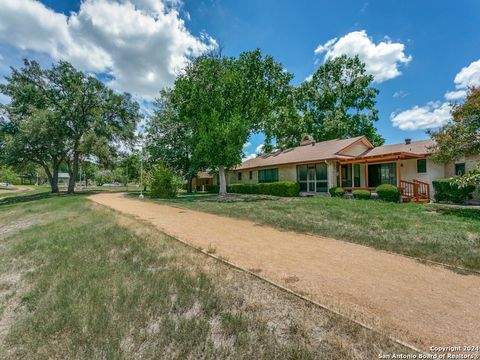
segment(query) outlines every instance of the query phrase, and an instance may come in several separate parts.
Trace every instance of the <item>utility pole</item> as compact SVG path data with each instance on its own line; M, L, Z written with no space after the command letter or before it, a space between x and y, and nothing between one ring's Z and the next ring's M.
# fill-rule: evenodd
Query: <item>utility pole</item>
M141 171L140 186L141 194L140 192L139 198L142 199L144 198L143 191L143 146L142 146L140 159L141 165Z

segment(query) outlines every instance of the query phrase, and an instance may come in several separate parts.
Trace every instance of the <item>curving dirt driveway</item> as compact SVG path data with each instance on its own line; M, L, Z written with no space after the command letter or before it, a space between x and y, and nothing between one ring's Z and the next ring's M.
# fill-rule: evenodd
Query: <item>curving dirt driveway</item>
M282 231L266 226L260 226L248 221L235 219L127 198L117 194L95 194L89 198L98 203L149 222L168 234L198 247L212 251L240 267L259 273L263 277L287 287L348 316L364 322L425 350L432 346L463 345L480 345L480 275L462 275L438 266L424 265L414 260L398 255L394 255L363 246L327 238Z

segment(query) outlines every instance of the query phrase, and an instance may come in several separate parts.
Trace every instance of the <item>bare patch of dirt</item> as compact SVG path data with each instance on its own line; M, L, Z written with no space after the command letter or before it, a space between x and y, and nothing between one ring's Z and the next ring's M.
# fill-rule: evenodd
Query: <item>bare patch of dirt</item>
M28 228L32 226L40 224L42 221L42 219L38 217L25 217L20 219L6 223L0 223L0 241L20 231Z

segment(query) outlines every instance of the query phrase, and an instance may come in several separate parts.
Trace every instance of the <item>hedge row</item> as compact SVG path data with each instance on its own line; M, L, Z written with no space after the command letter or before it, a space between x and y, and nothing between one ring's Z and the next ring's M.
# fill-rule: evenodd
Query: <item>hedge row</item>
M434 197L436 201L443 201L457 203L463 203L468 197L475 189L475 186L469 185L465 187L461 187L454 182L452 177L445 179L438 179L433 181L432 183L435 190L435 194Z
M287 197L293 197L298 196L300 191L300 187L298 183L294 182L274 182L270 183L246 184L233 184L227 186L227 193L254 194L258 194L278 196ZM207 191L213 193L219 193L219 185L207 185L206 188Z
M392 185L388 184L384 184L376 187L376 193L378 194L379 198L385 201L396 202L400 201L400 192L398 188ZM352 190L352 194L355 199L361 199L366 200L371 198L371 192L368 190L362 189ZM344 197L345 193L344 189L340 187L333 187L329 189L330 196L335 197Z

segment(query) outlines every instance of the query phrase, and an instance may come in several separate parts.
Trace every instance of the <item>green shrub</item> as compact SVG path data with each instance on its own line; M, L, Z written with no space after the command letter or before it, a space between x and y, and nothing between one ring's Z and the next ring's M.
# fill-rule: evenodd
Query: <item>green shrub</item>
M443 201L455 203L463 203L468 197L475 189L475 186L469 185L462 187L455 183L455 178L449 178L445 179L437 179L432 182L435 192L434 197L436 201Z
M209 193L219 193L219 185L213 184L207 184L206 187L206 191Z
M298 183L294 182L274 182L270 183L248 184L232 184L227 187L227 192L231 193L250 194L258 194L278 196L285 197L291 197L298 196L300 191L300 187Z
M376 188L376 193L378 194L379 198L385 201L392 202L399 202L400 198L400 191L396 186L389 184L382 184Z
M172 198L176 196L179 188L181 184L178 178L171 169L167 168L162 164L158 164L153 167L151 175L150 185L151 191L150 190L151 197L156 198Z
M14 171L9 167L0 165L0 182L3 183L17 185L20 183L20 179Z
M364 190L358 189L352 191L352 194L355 199L368 200L371 198L371 194L369 190Z
M329 192L332 197L343 197L345 194L345 190L343 188L339 187L333 187L329 189Z
M97 186L101 186L104 184L108 184L113 183L113 174L109 171L100 171L96 173L95 177L95 181L97 185Z

